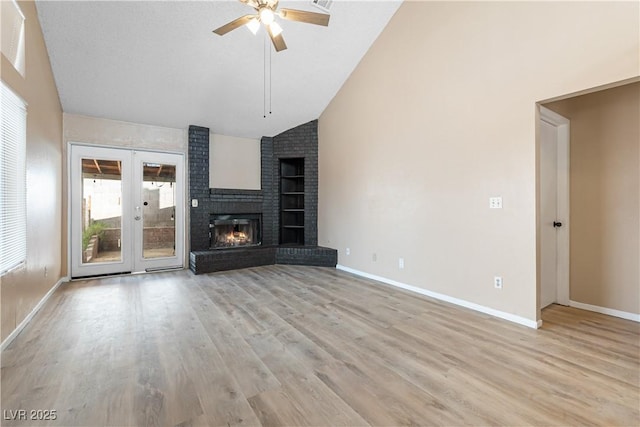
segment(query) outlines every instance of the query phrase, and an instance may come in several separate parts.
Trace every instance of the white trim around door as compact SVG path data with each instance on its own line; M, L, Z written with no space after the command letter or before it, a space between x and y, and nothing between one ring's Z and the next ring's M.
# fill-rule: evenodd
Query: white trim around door
M83 145L71 143L69 147L69 190L70 269L72 278L78 278L114 274L184 268L185 227L185 196L184 155L180 154Z
M554 176L550 177L539 176L540 190L540 210L538 220L538 227L540 250L539 268L540 274L540 305L546 305L550 302L569 306L570 298L570 158L570 120L540 105L539 133L540 137L540 164L538 170L540 176L544 170ZM543 181L548 179L552 182L554 188L550 191L546 190ZM543 212L545 203L551 205L554 212ZM546 284L544 280L550 280L556 283ZM543 153L551 154L551 160ZM550 161L554 164L544 164Z

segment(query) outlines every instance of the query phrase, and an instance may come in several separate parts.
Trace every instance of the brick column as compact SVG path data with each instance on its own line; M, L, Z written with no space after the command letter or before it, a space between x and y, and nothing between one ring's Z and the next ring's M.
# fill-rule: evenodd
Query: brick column
M208 232L210 211L209 204L209 129L204 127L194 126L189 126L189 148L188 152L189 158L189 180L190 230L190 240L191 246L190 251L205 250L209 248L209 239ZM191 206L191 200L198 199L198 207Z

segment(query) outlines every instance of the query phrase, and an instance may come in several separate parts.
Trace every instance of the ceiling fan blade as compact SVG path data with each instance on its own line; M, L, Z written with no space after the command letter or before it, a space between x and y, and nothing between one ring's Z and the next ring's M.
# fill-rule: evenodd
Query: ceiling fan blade
M328 26L330 15L312 12L284 8L279 10L279 15L284 19L301 22L309 23L317 25Z
M255 18L255 15L245 15L230 22L224 25L213 31L215 33L222 36L231 31L242 26L249 22L253 18Z
M257 0L238 0L241 2L249 5L257 9L259 5Z
M274 36L272 32L270 27L268 27L268 32L275 49L278 53L279 52L288 48L285 42L281 33L277 35Z

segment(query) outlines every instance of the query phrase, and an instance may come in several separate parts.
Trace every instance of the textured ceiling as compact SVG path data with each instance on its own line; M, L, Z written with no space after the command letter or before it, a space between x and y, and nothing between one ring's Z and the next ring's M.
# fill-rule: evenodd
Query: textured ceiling
M264 29L255 36L245 28L240 28L222 37L213 34L211 30L254 10L238 1L40 1L36 3L63 109L68 113L183 129L192 124L208 127L215 133L243 137L272 136L303 123L318 118L398 8L401 1L354 1L334 0L329 28L279 19L289 49L277 54L269 43L266 58L268 64L271 51L271 85L271 116L267 99L267 119L263 118L265 43ZM309 1L283 1L279 6L319 12Z

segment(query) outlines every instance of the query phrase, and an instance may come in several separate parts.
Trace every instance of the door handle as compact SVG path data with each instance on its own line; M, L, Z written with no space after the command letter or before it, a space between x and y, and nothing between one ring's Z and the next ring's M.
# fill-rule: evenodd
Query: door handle
M562 223L557 221L554 221L553 223L553 227L557 228L562 227Z

